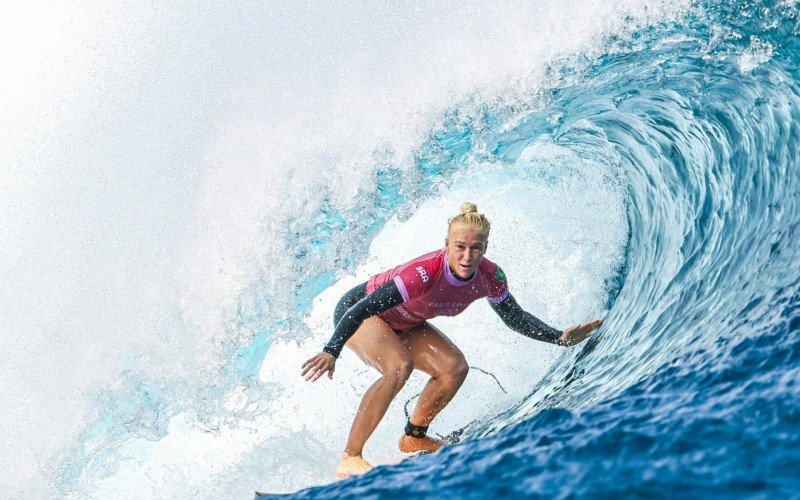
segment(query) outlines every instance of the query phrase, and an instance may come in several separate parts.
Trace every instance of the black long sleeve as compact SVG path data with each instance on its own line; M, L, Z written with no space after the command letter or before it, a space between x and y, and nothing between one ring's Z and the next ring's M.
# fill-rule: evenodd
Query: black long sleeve
M563 332L551 327L531 314L522 309L510 293L503 301L497 304L490 302L492 308L509 328L529 338L559 345L563 345L560 339Z
M347 341L367 318L386 311L395 306L401 304L404 300L394 281L390 281L377 289L371 295L366 295L366 284L359 285L344 295L337 305L334 315L335 330L333 336L322 350L337 358Z

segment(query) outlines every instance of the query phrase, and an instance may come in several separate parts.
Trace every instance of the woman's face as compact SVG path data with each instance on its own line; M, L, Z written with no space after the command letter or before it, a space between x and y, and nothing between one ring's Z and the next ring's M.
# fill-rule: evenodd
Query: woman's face
M488 246L488 239L481 234L471 229L459 226L451 228L445 243L448 253L448 262L450 267L456 276L463 279L467 279L471 277L478 268L480 264Z

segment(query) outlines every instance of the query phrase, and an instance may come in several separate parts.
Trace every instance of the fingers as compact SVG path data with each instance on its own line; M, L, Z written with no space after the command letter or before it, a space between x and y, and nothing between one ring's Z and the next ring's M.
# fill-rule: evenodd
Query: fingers
M319 378L320 368L316 366L313 366L304 377L306 381L313 381Z
M306 381L316 381L327 372L331 380L335 366L335 360L330 355L320 354L305 362L302 366L301 376L305 378Z
M591 321L579 324L568 328L564 330L562 338L566 343L566 345L574 345L579 343L591 336L593 332L603 325L603 319L597 319Z
M330 367L325 366L325 367L320 368L314 375L311 379L311 383L317 380L324 374L330 370Z
M302 366L302 369L301 376L305 376L308 372L314 370L316 367L314 363L315 359L316 358L312 358L304 363Z
M317 380L325 371L325 367L323 366L315 366L315 370L314 372L309 374L307 378L307 380L312 381L312 382Z
M603 319L597 319L581 324L574 329L582 331L588 330L589 331L593 331L600 327L603 323Z
M568 328L563 332L570 336L580 332L584 326L584 324L580 323L578 323Z
M313 381L319 378L319 373L321 373L322 368L317 361L314 365L310 365L308 370L304 377L306 381Z
M319 354L304 362L301 367L302 369L301 375L304 376L307 372L315 370L320 365L320 361L322 361L322 355Z
M599 328L603 324L603 320L602 319L598 319L589 322L586 324L589 329L589 333L593 332Z
M310 381L313 382L319 379L323 375L327 372L329 373L329 378L333 379L332 378L333 370L335 368L326 362L323 366L319 367L315 373L311 376Z

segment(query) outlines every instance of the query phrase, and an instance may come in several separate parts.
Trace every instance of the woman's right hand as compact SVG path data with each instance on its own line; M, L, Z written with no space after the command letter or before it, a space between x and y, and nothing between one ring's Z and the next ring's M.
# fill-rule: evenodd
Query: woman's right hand
M332 379L335 368L336 359L333 355L323 352L308 360L301 366L302 370L301 375L308 381L315 381L327 372L330 379Z

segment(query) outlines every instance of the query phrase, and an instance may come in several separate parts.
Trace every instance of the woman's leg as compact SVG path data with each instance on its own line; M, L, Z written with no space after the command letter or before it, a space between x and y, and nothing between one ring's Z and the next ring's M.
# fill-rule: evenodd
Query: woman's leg
M420 395L416 406L409 419L412 425L427 427L444 407L450 402L463 383L469 371L469 366L462 352L438 329L427 323L399 334L410 355L415 369L423 371L431 376ZM442 441L431 438L416 438L406 435L401 438L400 447L403 452L422 451L434 451L444 445Z
M374 316L364 321L357 331L346 343L365 363L375 368L382 375L365 393L353 422L342 461L337 469L337 475L344 477L363 472L363 460L348 460L353 457L361 457L364 445L385 414L391 402L404 385L413 370L413 363L405 347L396 334L381 318Z

